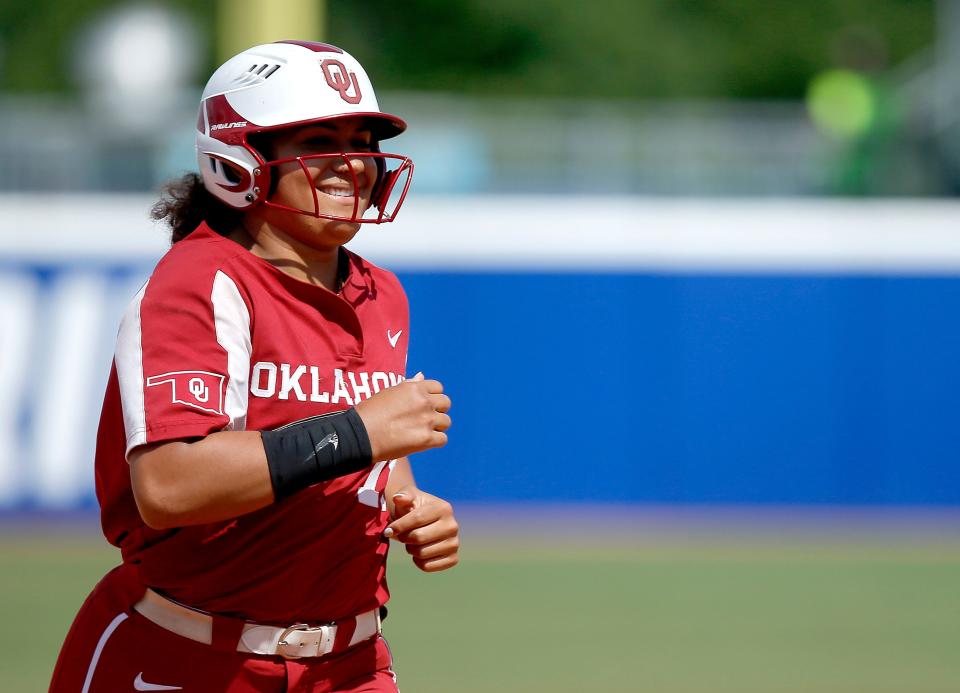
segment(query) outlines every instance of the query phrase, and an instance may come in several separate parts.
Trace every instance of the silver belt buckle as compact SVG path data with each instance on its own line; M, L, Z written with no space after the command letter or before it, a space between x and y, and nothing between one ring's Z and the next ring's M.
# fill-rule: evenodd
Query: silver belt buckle
M299 623L290 626L283 630L277 644L277 654L287 659L299 659L305 656L316 656L327 653L321 651L329 637L331 625L325 625L311 628L308 624ZM319 633L319 638L316 642L312 653L303 654L304 642L291 642L287 639L295 632L307 634Z

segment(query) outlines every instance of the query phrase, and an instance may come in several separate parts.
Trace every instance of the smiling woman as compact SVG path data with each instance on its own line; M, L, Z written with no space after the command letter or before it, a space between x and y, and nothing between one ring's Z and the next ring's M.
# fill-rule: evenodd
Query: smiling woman
M450 504L417 488L406 456L446 444L450 403L439 381L405 376L409 328L407 299L396 277L344 248L364 224L392 222L406 194L414 165L407 156L380 152L379 142L406 129L403 120L380 111L367 75L354 57L331 45L292 41L253 47L230 60L212 76L202 96L196 139L200 171L172 184L153 214L171 225L173 246L132 301L120 328L97 441L96 476L104 534L122 552L123 564L106 575L82 607L65 642L50 686L54 691L178 690L233 691L397 691L391 656L380 630L389 594L384 573L390 537L401 542L423 572L444 570L458 563L459 531Z
M272 169L270 191L263 203L249 210L230 237L258 253L258 245L269 244L271 253L283 253L285 249L299 255L319 249L336 249L350 241L357 232L363 215L373 202L373 191L379 179L382 165L373 150L375 146L370 129L363 118L349 117L340 120L277 131L260 140L260 147L270 154L271 161L261 168Z

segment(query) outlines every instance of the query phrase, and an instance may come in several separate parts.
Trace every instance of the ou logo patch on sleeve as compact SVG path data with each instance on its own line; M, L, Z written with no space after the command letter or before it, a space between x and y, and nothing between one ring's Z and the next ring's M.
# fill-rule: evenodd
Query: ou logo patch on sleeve
M172 403L177 403L204 411L223 415L223 388L225 377L219 374L202 371L175 371L148 377L146 383L148 387L158 386L169 383Z

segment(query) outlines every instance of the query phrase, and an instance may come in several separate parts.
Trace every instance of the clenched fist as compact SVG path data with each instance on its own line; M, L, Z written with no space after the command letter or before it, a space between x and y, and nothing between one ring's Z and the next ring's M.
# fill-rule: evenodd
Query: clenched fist
M373 462L394 459L431 448L442 447L447 441L446 430L451 426L451 420L447 413L451 406L450 398L443 393L443 386L439 381L424 379L423 374L419 373L414 377L396 385L385 389L356 405L355 409L364 423L371 444Z

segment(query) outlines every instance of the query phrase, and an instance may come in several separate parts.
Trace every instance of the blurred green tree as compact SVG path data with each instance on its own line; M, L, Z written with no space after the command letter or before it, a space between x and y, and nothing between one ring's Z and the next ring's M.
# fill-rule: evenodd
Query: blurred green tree
M0 91L30 93L70 92L76 89L73 71L77 39L80 33L101 15L115 8L139 3L120 0L39 0L0 0ZM176 9L194 20L200 34L212 36L214 15L214 0L165 0L153 4ZM212 39L209 45L203 46L205 67L214 63ZM206 78L198 74L197 79Z
M934 0L666 0L593 0L590 4L565 0L405 0L396 4L372 0L328 0L328 40L345 46L368 66L380 89L603 98L803 98L812 75L830 67L829 46L835 34L851 26L864 26L884 37L893 65L930 44L934 36ZM70 66L75 33L104 10L125 4L119 0L3 0L0 4L0 90L18 92L70 91ZM206 49L207 74L214 66L214 0L166 0L158 3L192 14L201 33L212 37Z
M376 77L380 88L503 94L614 98L716 98L801 99L812 75L831 65L830 49L836 34L856 25L882 35L893 65L931 44L934 36L934 0L694 0L596 0L586 3L563 0L460 0L406 0L402 3L384 3L373 0L328 0L330 40L350 47Z

